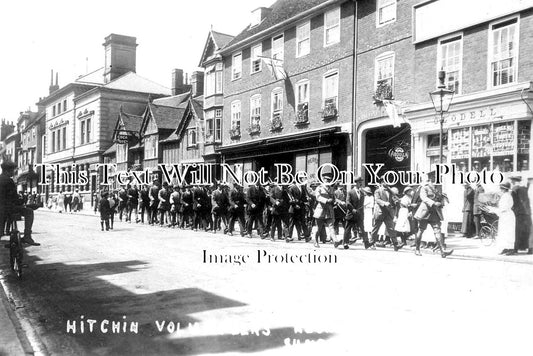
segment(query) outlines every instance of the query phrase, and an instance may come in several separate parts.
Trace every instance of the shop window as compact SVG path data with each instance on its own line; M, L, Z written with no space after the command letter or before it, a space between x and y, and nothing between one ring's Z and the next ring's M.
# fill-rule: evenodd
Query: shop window
M310 53L310 20L296 27L296 55L298 57L304 56Z
M324 31L324 46L328 46L340 42L340 7L338 7L325 13L324 18L324 24L325 22Z
M453 91L457 94L459 94L461 90L462 70L462 36L456 36L451 38L440 41L438 49L437 82L438 84L438 73L440 70L444 70L446 74L444 83L448 89Z
M491 32L489 35L489 61L490 81L492 86L499 86L516 82L517 68L518 44L518 19L515 18L510 20L496 24L491 26Z
M377 0L377 12L376 10L377 18L377 27L383 26L383 25L394 22L396 20L396 16L397 0Z

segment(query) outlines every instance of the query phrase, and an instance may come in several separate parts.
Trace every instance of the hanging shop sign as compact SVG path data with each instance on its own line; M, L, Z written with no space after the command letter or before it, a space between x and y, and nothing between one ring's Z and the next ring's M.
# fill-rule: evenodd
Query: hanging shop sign
M402 162L407 159L409 155L406 149L400 146L395 146L388 151L388 156L398 162Z

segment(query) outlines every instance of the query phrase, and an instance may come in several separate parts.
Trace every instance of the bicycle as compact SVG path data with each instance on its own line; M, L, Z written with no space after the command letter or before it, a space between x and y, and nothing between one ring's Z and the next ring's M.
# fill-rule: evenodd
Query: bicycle
M486 210L482 208L481 221L481 226L480 235L481 243L485 246L491 246L495 242L498 229L498 217L497 215Z
M23 264L23 260L24 252L23 244L21 240L21 234L17 226L17 221L23 220L21 214L11 214L8 218L8 222L7 226L11 228L8 232L10 238L9 243L4 246L10 249L10 266L12 270L20 280L22 276L22 268L27 266Z

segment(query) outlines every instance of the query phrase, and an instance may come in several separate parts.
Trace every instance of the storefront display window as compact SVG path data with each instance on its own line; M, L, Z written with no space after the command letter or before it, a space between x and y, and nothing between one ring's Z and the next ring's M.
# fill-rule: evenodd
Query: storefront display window
M472 169L478 171L485 169L490 170L499 170L503 172L522 171L529 170L529 157L531 133L531 121L509 121L507 122L453 129L450 132L451 141L450 146L451 163L456 164L459 169L465 171ZM435 135L428 135L428 149L430 149L430 138Z

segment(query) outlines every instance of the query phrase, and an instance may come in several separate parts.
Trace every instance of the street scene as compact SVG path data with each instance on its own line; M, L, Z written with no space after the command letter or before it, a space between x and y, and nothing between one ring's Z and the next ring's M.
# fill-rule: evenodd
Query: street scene
M233 354L289 355L329 353L337 355L361 354L380 355L390 352L401 354L438 354L481 352L485 354L522 354L530 332L524 324L532 315L528 306L533 287L531 273L533 261L529 258L500 260L479 256L480 246L456 246L456 256L444 259L428 250L420 259L411 250L396 254L390 249L367 250L358 242L349 250L334 250L331 244L317 251L308 242L289 244L217 234L117 223L112 232L101 232L96 216L40 212L36 214L35 233L43 246L26 248L29 267L23 280L19 281L9 273L8 250L1 252L2 279L12 303L17 306L15 313L23 317L35 332L34 344L45 354L129 355L154 354L168 355ZM219 255L256 254L258 250L265 250L270 254L298 254L309 253L334 254L338 259L336 264L280 263L258 263L254 259L243 265L232 263L204 264L203 249ZM116 333L100 331L102 320L128 322L127 328ZM80 332L80 322L96 319L92 333L87 326ZM130 321L138 323L137 333L130 332ZM76 330L67 331L69 321L76 321ZM156 321L167 323L160 332ZM168 327L168 323L179 324L179 328Z
M0 119L0 355L308 355L527 354L530 330L533 260L533 146L531 142L533 111L533 0L432 0L299 0L113 1L95 0L86 6L66 6L62 0L1 4L0 41L9 53L1 58Z

